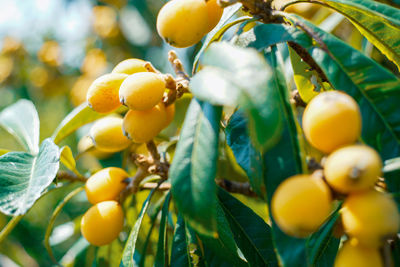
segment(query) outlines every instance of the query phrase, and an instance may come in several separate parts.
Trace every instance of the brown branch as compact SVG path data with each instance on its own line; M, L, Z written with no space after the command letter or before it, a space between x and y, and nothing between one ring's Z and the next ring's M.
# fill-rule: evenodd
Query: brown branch
M141 168L138 168L138 169L136 173L133 177L125 179L128 181L128 184L122 192L120 193L119 198L119 202L122 203L123 203L127 196L129 196L129 195L137 192L138 191L140 182L149 174Z
M87 180L87 178L82 176L79 176L71 172L65 171L58 171L57 176L56 174L56 179L59 180L64 180L72 182L78 182L76 181L82 182L86 182Z
M294 90L293 92L292 90L291 102L293 104L297 107L306 107L307 104L303 101L300 95L298 90Z
M171 189L171 184L169 183L164 183L159 186L158 185L158 183L153 183L149 182L144 184L140 187L140 190L151 190L157 188L157 190L163 191L167 191ZM156 187L158 186L158 188Z
M218 185L223 188L227 191L232 193L236 193L252 197L257 197L257 195L251 188L249 183L247 182L243 183L235 181L232 181L224 179L217 179L216 181L217 185Z

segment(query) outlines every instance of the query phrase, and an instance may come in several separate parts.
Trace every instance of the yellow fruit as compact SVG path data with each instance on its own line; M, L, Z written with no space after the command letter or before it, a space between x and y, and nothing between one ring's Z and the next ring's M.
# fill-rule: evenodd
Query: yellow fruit
M165 108L166 112L167 119L166 120L166 126L167 126L173 121L175 113L175 104L171 104Z
M146 110L150 109L160 102L163 96L165 89L165 82L161 76L155 73L149 72L143 72L130 75L122 84L119 92L120 102L122 103L131 109L136 110Z
M142 72L146 72L148 71L145 67L146 62L140 59L132 58L131 59L127 59L119 63L112 71L112 73L121 73L130 75L135 73Z
M378 249L363 247L352 240L344 243L341 248L340 248L335 260L334 267L384 267L381 256Z
M148 142L154 138L165 126L167 121L167 116L164 105L161 103L148 110L129 110L124 118L123 127L125 134L133 141L137 143L144 143Z
M223 9L219 4L218 6L217 0L208 0L206 4L207 6L208 13L209 19L209 26L208 31L210 31L217 25L221 18L223 13Z
M127 184L122 181L130 176L122 169L114 167L110 167L101 170L97 172L89 178L86 182L85 189L87 197L90 203L95 204L103 201L112 200L116 200L120 193L125 188Z
M123 227L124 220L124 216L122 208L117 201L105 201L96 204L89 209L83 216L81 222L81 232L87 241L93 245L98 246L102 246L110 243L117 238Z
M186 47L191 46L199 42L202 38L210 29L209 12L205 0L171 0L164 5L159 12L157 19L157 30L160 36L165 39L166 42L175 47Z
M117 73L110 73L102 76L95 80L89 88L87 95L87 101L89 106L94 110L99 113L108 113L113 111L122 105L119 101L119 89L122 83L129 75Z
M341 148L329 155L324 166L324 172L327 182L337 191L341 193L348 193L360 191L373 187L378 178L381 174L382 162L377 152L373 149L364 145L354 145Z
M123 150L129 146L131 142L124 134L122 129L123 119L119 117L106 117L101 119L100 119L94 123L90 130L90 135L93 140L95 147L100 150L106 152L117 152Z
M330 214L332 205L331 195L329 187L319 178L308 175L296 175L286 180L281 184L279 186L275 192L272 199L272 215L279 227L286 233L292 236L301 237L306 237L316 231L324 222Z
M370 247L379 247L385 239L397 233L399 229L400 219L396 204L390 196L373 190L360 193L353 194L347 197L345 201L341 212L343 225L345 232L359 241L362 245Z
M342 146L354 143L359 138L361 131L361 115L358 105L353 98L346 94L338 91L328 91L319 94L310 101L305 110L303 116L303 127L304 133L308 141L316 148L325 153L329 153Z
M86 152L98 159L105 159L111 157L113 153L107 152L102 151L94 147L93 139L88 135L87 135L85 136L84 136L79 140L77 148L79 153L81 154Z

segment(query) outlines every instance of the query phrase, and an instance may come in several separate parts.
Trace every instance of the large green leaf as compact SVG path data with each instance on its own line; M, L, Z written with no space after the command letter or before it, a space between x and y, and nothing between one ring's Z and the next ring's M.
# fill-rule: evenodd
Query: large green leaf
M374 1L368 0L321 0L327 5L346 16L362 34L384 54L392 61L395 63L400 71L400 10L391 6Z
M55 177L59 168L59 149L50 139L46 139L42 144L37 155L21 152L10 152L0 157L0 211L8 215L16 215L25 214L29 209L41 195L44 190L49 186Z
M150 203L150 201L155 191L154 188L149 194L143 205L139 215L129 235L128 240L127 240L123 251L122 258L120 264L121 267L131 267L136 266L136 262L133 256L135 256L134 255L136 251L136 244L141 226L144 217L146 213Z
M199 232L210 235L214 235L216 231L216 185L214 181L217 167L219 130L219 122L221 115L222 109L196 99L193 99L188 109L174 157L170 170L169 176L172 184L172 195L178 210L193 229Z
M216 266L224 265L237 267L244 266L248 266L244 260L245 260L242 253L238 247L235 240L234 236L230 228L229 222L225 216L224 211L221 205L217 202L216 208L217 214L217 236L213 237L204 235L199 233L199 236L202 241L205 252L205 259L207 265Z
M3 110L0 114L0 126L4 127L6 130L16 137L17 140L32 154L37 154L39 150L39 119L38 114L34 105L31 101L23 99L19 100L19 101Z
M219 105L227 105L234 106L239 105L249 116L250 135L256 147L265 150L272 146L280 138L281 130L281 114L276 106L277 100L279 97L274 89L274 77L271 75L272 71L260 54L256 51L252 49L239 48L227 43L216 43L211 45L207 51L203 54L202 63L206 66L202 70L193 77L190 84L192 93L200 99Z
M237 110L231 117L227 126L225 130L227 143L232 150L237 162L243 169L246 173L249 179L252 188L260 197L265 197L266 191L265 186L263 180L263 176L262 159L261 154L252 144L248 135L247 126L244 113L240 110Z
M277 260L274 249L271 230L270 226L265 223L265 221L256 214L249 208L225 191L221 189L218 193L219 199L231 228L238 246L241 250L246 258L250 266L277 266Z
M156 254L154 266L157 267L169 266L168 258L168 254L169 252L167 247L165 245L167 241L168 243L167 236L167 224L168 226L167 220L169 213L169 206L171 195L172 194L168 193L165 199L162 210L161 214L161 218L159 226L159 237L157 247L157 252Z
M61 142L65 138L84 125L92 122L108 114L101 114L94 111L86 104L88 103L84 103L77 107L69 113L59 125L52 135L53 140L57 144Z
M175 226L175 230L173 240L171 255L171 263L170 261L171 266L178 267L183 267L190 266L190 260L188 249L188 245L186 239L186 232L185 228L184 219L180 216L178 216L178 218L177 222Z

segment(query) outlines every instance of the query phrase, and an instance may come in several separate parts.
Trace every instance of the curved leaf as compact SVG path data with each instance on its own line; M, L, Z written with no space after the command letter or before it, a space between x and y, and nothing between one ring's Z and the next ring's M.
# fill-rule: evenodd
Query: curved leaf
M39 119L38 114L34 105L31 101L23 99L19 100L19 101L3 110L0 114L0 126L4 127L7 131L11 133L31 154L36 155L39 150Z
M203 100L222 105L240 106L248 114L250 121L250 135L255 146L260 149L266 150L270 147L279 139L281 132L281 115L278 108L276 108L278 96L276 92L273 88L275 86L274 77L270 75L272 71L263 58L255 50L236 47L227 43L216 43L211 45L202 58L202 63L206 66L199 73L195 75L190 84L192 93L197 97ZM221 79L225 80L225 86L220 89Z
M215 208L216 200L216 185L214 181L217 167L219 130L219 122L221 115L222 109L200 101L196 99L193 99L188 109L169 174L171 181L172 187L171 191L178 210L193 229L204 234L213 235L216 231L216 212Z
M168 224L167 221L169 206L171 195L172 194L168 193L164 201L164 202L161 214L161 218L159 226L159 237L157 247L157 252L155 256L155 261L154 266L156 267L160 267L167 266L169 265L168 258L168 254L169 252L167 247L166 246L166 242L168 242L167 237L167 229L166 229Z
M136 244L142 222L150 203L150 201L155 191L155 189L153 189L149 194L143 205L139 215L131 231L127 240L123 251L122 258L120 264L121 267L131 267L136 266L136 262L134 259L134 255L136 251Z
M242 250L250 266L277 266L277 259L275 255L274 247L272 239L272 235L270 226L266 224L264 220L254 213L251 209L244 205L238 200L222 189L218 193L218 198L233 232L234 236L239 248Z
M171 266L178 267L183 267L190 266L190 260L188 249L188 245L186 241L186 233L184 221L182 217L178 215L178 219L177 222L175 226L175 230L173 240L171 256Z
M392 61L395 63L400 71L400 10L391 6L374 1L368 0L321 0L327 5L346 16L362 34L384 54Z
M108 114L101 114L94 111L86 104L88 103L84 103L77 107L69 113L59 125L55 131L52 136L55 144L59 143L65 138L71 134L79 128L84 125L92 122L107 115Z
M8 215L16 215L25 214L29 209L41 195L44 190L49 186L55 177L59 168L59 148L53 143L51 139L46 139L42 144L36 156L22 152L10 152L0 157L0 211Z

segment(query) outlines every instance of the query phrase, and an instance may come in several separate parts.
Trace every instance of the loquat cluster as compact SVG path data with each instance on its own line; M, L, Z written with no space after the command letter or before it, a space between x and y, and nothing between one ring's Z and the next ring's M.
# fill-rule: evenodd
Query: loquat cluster
M392 198L381 189L375 186L382 173L382 161L378 153L367 145L355 144L361 134L361 113L358 105L354 99L347 94L337 91L328 91L321 93L312 99L305 109L302 120L303 131L308 142L317 149L327 154L326 160L323 165L323 175L311 174L297 175L289 178L279 185L272 198L272 216L282 231L292 236L299 237L306 237L317 231L325 222L333 210L334 202L334 196L344 197L344 201L340 211L342 225L348 240L342 244L335 261L335 267L354 266L384 266L379 250L384 243L398 232L400 224L400 217L396 204Z
M223 8L217 4L217 0L171 0L162 7L157 17L157 30L160 36L168 43L173 46L182 48L191 46L197 43L209 32L217 25L222 16Z

